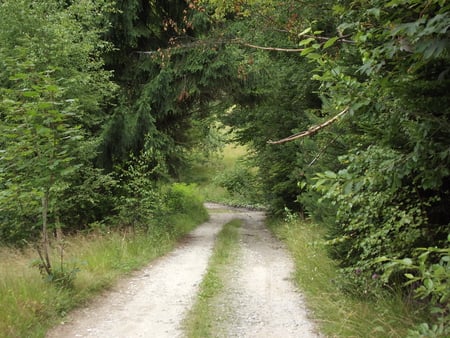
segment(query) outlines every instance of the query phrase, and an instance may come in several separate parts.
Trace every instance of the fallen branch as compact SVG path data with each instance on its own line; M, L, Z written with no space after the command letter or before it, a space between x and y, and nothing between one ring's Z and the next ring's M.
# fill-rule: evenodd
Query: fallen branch
M291 136L284 138L280 140L274 141L269 140L267 143L270 144L280 144L288 142L314 134L320 130L336 121L337 119L347 113L350 107L346 107L345 109L338 114L332 118L319 125L314 126L305 131L291 135Z

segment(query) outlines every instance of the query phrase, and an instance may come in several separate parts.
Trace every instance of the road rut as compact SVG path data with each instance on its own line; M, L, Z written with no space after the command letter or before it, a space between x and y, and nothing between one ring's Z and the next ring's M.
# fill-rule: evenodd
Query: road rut
M68 315L64 323L49 331L48 338L88 337L108 338L137 337L184 337L182 321L195 300L199 285L206 271L216 236L224 224L235 218L243 219L241 249L237 264L230 266L227 290L223 296L223 301L226 306L216 337L317 337L314 332L314 326L308 318L301 296L295 289L290 279L293 269L291 262L280 242L269 233L263 224L264 213L242 209L233 209L213 204L207 204L210 214L210 220L197 228L171 253L153 262L130 277L122 280L111 290L94 300L88 307L77 310Z

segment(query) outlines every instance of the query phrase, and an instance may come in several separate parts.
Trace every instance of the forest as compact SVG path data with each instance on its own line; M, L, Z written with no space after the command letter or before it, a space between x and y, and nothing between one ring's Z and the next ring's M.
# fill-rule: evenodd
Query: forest
M250 149L246 161L234 171L221 177L221 184L243 196L250 205L265 205L273 218L294 214L325 226L328 254L340 265L339 287L361 293L369 289L399 289L428 305L432 314L430 322L416 329L426 336L450 335L450 54L450 4L444 0L227 0L0 0L0 244L7 247L36 246L40 259L39 267L49 276L55 275L57 270L46 254L50 236L102 229L146 229L180 207L181 201L199 181L194 174L229 139ZM170 225L162 222L160 226L170 230Z

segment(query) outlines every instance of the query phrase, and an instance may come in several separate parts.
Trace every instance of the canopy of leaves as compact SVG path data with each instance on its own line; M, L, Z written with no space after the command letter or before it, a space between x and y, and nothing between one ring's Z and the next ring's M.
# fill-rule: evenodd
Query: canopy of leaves
M121 200L144 209L141 199L156 205L159 197L152 193L155 181L175 179L188 163L191 150L208 148L208 136L217 118L230 127L238 142L249 144L266 200L274 213L282 213L286 208L304 213L329 227L329 251L341 264L344 280L361 286L387 270L386 262L420 262L406 275L399 270L385 275L387 284L413 280L422 283L426 293L441 311L434 330L444 332L448 319L449 293L441 287L443 279L448 278L448 261L445 256L450 228L450 106L449 5L443 0L296 1L138 0L112 1L6 1L0 1L0 91L1 99L0 170L2 238L20 238L26 228L30 233L39 221L39 196L51 192L51 218L63 217L64 223L88 223L103 218L112 209L122 217L125 209L114 204ZM268 144L305 130L308 137L295 137L292 143ZM347 112L338 119L332 119L338 112ZM117 196L111 199L112 188Z
M247 72L257 77L249 101L237 101L237 106L224 119L237 130L239 140L252 145L266 186L272 197L268 196L274 211L282 211L284 207L303 211L329 227L330 253L342 264L343 280L353 280L363 288L372 277L385 271L385 261L379 257L395 259L419 256L418 248L435 247L448 248L447 236L450 230L450 152L449 97L450 43L449 37L450 17L448 3L439 0L427 1L404 0L372 1L304 1L270 2L266 7L257 1L230 2L202 1L211 13L242 47L243 58L249 58L267 72ZM339 112L348 109L348 113L333 125L308 138L281 145L267 145L264 141L280 139L325 121ZM394 283L404 280L403 274L391 274L389 282ZM449 290L439 306L447 309ZM443 332L444 319L434 332Z

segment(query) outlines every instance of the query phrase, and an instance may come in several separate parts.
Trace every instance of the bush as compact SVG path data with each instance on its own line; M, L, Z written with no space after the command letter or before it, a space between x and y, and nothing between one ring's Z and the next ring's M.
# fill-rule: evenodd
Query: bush
M221 187L226 189L231 196L233 200L239 203L256 204L261 203L261 194L258 180L255 174L247 167L241 164L237 164L234 168L225 171L214 178L214 182Z
M142 158L137 160L129 166L128 170L124 171L123 180L125 181L123 194L117 200L118 205L116 209L118 214L113 218L120 226L125 227L129 226L134 229L138 228L147 229L151 227L159 227L169 231L175 230L171 216L188 215L199 215L199 220L205 218L207 213L203 206L203 202L198 193L194 184L189 184L176 183L169 185L158 182L153 179L145 161Z
M450 281L450 247L448 244L446 248L439 248L433 247L425 248L421 248L416 251L416 259L407 258L394 260L383 257L378 260L381 262L389 261L386 265L386 272L383 276L384 281L388 281L393 273L403 273L407 280L405 286L412 286L416 297L422 300L427 299L429 302L430 312L433 317L433 323L422 323L410 331L410 337L421 337L425 336L429 337L450 336L450 287L448 282ZM447 241L450 245L450 234Z

